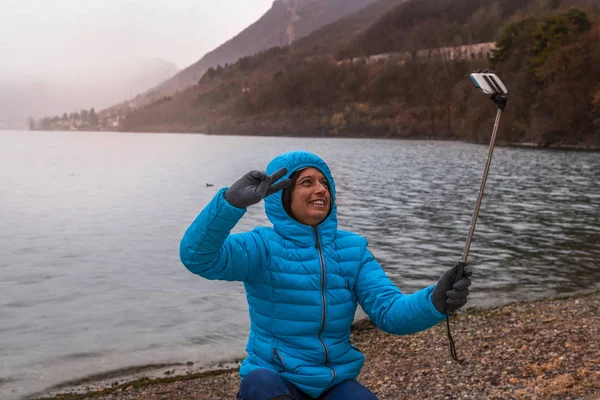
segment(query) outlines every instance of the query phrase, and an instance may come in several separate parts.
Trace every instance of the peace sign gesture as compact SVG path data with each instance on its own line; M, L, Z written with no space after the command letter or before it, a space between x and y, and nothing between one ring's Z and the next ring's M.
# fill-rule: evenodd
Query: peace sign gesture
M254 170L249 172L227 189L224 194L224 197L232 206L240 208L246 208L259 202L266 197L276 192L285 188L291 184L291 181L288 177L280 182L276 182L287 173L287 169L283 168L274 173L270 176L263 171Z

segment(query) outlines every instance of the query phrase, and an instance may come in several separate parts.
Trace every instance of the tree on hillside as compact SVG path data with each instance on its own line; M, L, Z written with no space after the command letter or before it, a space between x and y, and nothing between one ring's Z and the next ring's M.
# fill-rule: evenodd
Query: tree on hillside
M551 53L575 39L579 34L590 30L591 24L586 14L582 11L578 9L571 9L565 12L539 20L533 33L529 55L526 60L528 69L536 79L544 80L545 74L543 70L544 63Z
M593 122L595 129L595 134L600 138L600 84L598 84L592 95L592 114Z
M593 112L593 105L594 91L600 87L600 75L597 70L600 59L600 43L591 37L587 40L575 40L560 47L551 53L539 69L539 73L543 79L549 83L541 104L542 108L549 117L552 124L551 131L559 133L564 136L572 132L580 132L585 133L589 131L594 119Z
M567 136L584 135L593 127L591 112L593 91L600 80L597 68L599 46L594 33L588 33L592 25L586 13L577 9L571 9L560 13L543 17L531 17L508 24L497 43L497 48L493 53L493 67L498 71L511 89L512 107L507 109L508 115L513 121L513 129L536 134L534 141L549 144L557 141L566 142L572 140Z
M91 108L88 114L88 121L90 125L90 126L95 127L98 125L99 120L94 108Z

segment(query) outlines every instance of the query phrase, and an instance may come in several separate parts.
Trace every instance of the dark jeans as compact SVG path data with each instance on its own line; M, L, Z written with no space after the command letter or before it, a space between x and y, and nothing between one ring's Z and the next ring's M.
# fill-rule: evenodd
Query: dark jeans
M237 398L241 400L313 400L313 398L299 390L299 389L276 373L266 369L255 369L248 374L241 382ZM317 400L377 400L377 397L367 388L354 380L347 380L336 385L321 395Z

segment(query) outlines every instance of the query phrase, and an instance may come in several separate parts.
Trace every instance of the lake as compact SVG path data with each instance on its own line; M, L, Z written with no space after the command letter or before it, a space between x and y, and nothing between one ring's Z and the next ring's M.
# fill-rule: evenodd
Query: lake
M248 326L247 306L242 284L208 281L189 273L178 259L179 241L190 223L221 187L229 185L251 169L262 169L278 153L300 148L317 153L328 162L336 179L340 228L356 231L369 240L371 250L402 292L409 293L436 282L440 275L461 257L487 153L487 146L452 142L355 139L322 139L255 137L222 137L188 134L138 134L66 132L3 132L0 136L0 399L18 399L59 383L97 373L144 365L194 362L196 366L209 365L243 356ZM468 263L475 269L469 306L482 307L600 290L600 153L497 147L494 156ZM268 224L261 204L250 208L235 230L242 231Z

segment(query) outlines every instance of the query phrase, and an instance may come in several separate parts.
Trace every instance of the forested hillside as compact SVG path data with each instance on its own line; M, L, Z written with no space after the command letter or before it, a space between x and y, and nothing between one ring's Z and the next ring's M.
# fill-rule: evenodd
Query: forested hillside
M251 57L246 57L225 68L210 69L195 86L173 96L166 96L145 107L125 111L119 129L130 131L200 132L214 134L342 136L456 139L478 142L488 141L495 109L492 103L474 89L468 75L475 70L488 68L498 72L509 88L509 101L498 138L498 142L535 144L545 146L600 146L600 48L599 4L594 0L411 0L378 15L356 14L329 25L288 47L276 47ZM448 48L496 41L496 50L489 53L473 50L459 56L449 56Z

